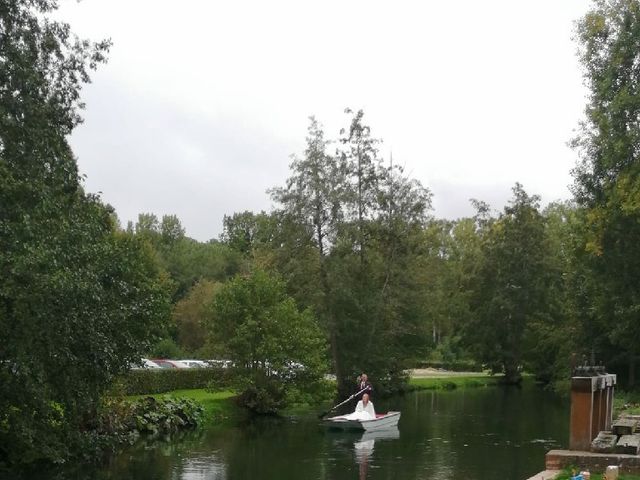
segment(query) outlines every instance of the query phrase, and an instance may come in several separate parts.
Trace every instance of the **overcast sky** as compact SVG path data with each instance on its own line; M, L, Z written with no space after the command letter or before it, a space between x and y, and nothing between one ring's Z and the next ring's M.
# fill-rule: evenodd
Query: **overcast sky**
M341 127L348 125L344 108L363 109L374 136L384 139L382 151L434 193L434 215L452 219L473 214L469 198L484 200L500 211L518 180L530 194L540 194L544 203L570 197L571 173L577 154L566 146L582 117L586 94L573 40L574 22L590 8L588 0L328 1L101 0L63 1L58 16L70 22L78 35L96 40L109 37L113 42L108 64L101 66L83 92L85 121L70 138L88 189L115 207L124 226L142 212L178 215L189 236L202 241L219 237L223 215L246 210L270 210L272 205L265 190L285 183L291 154L303 152L309 115L317 116L329 138L336 138Z

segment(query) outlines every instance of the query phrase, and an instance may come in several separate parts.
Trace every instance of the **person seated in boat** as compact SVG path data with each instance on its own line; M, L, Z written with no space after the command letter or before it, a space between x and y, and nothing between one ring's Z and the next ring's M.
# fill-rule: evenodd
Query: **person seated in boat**
M353 413L358 413L363 412L369 414L371 419L375 419L376 415L374 407L373 402L371 402L368 393L364 393L361 400L358 401L355 412Z
M373 388L371 384L368 380L368 377L366 373L362 373L362 375L357 378L357 390L356 390L359 394L357 398L361 399L364 393L368 393L370 397L373 391Z

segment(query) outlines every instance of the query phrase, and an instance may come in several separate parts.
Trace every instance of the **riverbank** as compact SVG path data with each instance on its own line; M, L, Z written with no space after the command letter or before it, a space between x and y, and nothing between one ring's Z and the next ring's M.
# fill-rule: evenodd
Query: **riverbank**
M203 419L205 423L220 421L236 418L243 415L243 411L234 402L235 393L230 390L212 392L205 389L181 389L159 394L131 396L127 398L135 399L147 396L153 397L157 399L167 397L192 400L201 405L204 411ZM475 372L455 372L430 369L412 370L409 382L409 390L452 390L458 388L464 388L494 386L499 383L501 376L492 376L485 373ZM296 405L285 411L298 413L317 408L317 405Z
M203 389L181 389L160 394L144 395L138 395L127 398L135 399L147 396L150 396L157 399L167 397L192 400L198 403L203 409L203 419L205 423L212 421L222 421L238 417L240 414L240 410L233 400L236 394L232 391L228 390L213 392Z
M500 375L492 375L482 372L456 372L433 369L416 369L411 371L409 385L409 390L452 390L458 388L496 386L503 377Z
M461 371L455 371L432 368L423 368L419 369L413 369L409 371L410 376L412 379L417 378L444 378L467 377L489 377L490 375L485 372Z

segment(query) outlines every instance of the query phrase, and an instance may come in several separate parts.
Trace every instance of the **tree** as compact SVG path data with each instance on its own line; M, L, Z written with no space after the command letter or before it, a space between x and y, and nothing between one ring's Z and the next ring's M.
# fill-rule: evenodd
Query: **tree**
M545 279L547 283L547 310L545 314L535 316L528 324L523 346L523 359L527 371L534 374L538 380L547 383L554 383L557 389L566 391L567 382L571 375L572 354L582 345L593 345L585 328L589 323L590 314L588 310L580 307L584 300L585 288L579 260L576 255L581 249L576 246L584 238L580 233L584 223L579 209L572 202L555 202L548 205L543 212L548 249Z
M185 237L185 231L180 221L176 215L163 215L160 225L160 231L162 242L165 246L170 246L181 240Z
M288 399L293 390L316 392L326 370L324 354L326 346L324 338L310 310L300 311L292 298L286 295L283 281L258 269L247 276L237 276L221 287L212 304L212 318L209 323L211 333L215 340L223 343L229 358L233 361L234 380L239 391L241 404L258 413L273 413L286 406Z
M341 154L342 167L346 172L346 211L348 218L355 226L355 245L360 257L360 263L364 265L367 234L366 229L367 225L366 221L371 215L375 215L378 200L380 173L380 163L377 146L381 140L372 137L370 127L363 123L364 111L360 110L355 113L347 107L345 114L353 114L348 129L341 129L340 134L344 136L339 140L343 147Z
M342 206L344 190L344 178L336 158L327 154L326 149L329 142L325 139L323 130L315 118L311 116L308 128L307 145L303 159L294 157L294 161L290 164L291 173L285 188L276 188L271 191L272 198L281 204L286 218L301 226L301 232L310 232L315 254L314 266L304 261L306 281L322 287L318 295L312 295L309 304L319 316L329 336L333 367L337 376L341 377L341 366L338 348L336 320L332 310L330 300L332 295L327 263L330 250L336 240L336 230L343 216Z
M473 316L465 329L465 335L468 343L481 360L491 366L493 370L504 372L506 383L518 383L521 379L524 339L529 325L534 321L548 315L549 272L548 265L548 250L544 220L538 210L539 197L527 195L519 183L513 189L514 197L501 216L491 225L482 245L483 257L476 280L477 284L471 303Z
M210 280L202 279L192 287L184 298L177 302L173 311L173 319L177 328L177 338L179 346L187 352L195 352L201 349L205 345L206 339L206 330L203 322L207 314L209 306L212 302L217 290L220 288L220 284Z
M608 321L611 341L627 356L629 368L629 384L634 385L635 366L640 340L640 244L637 240L640 235L640 163L637 156L640 150L640 4L637 0L598 0L578 25L577 36L580 46L580 59L585 68L585 81L591 92L580 134L574 141L574 146L579 150L581 158L574 172L575 180L574 191L577 202L587 210L588 237L586 247L591 257L591 270L597 279L599 294L594 297L593 305L600 317Z
M263 211L258 214L248 211L235 213L230 216L225 215L223 221L223 232L221 236L221 241L233 249L245 255L247 255L260 244L268 244L272 238L273 232L273 225L272 218Z
M89 79L88 71L103 60L109 43L94 44L74 38L68 25L47 20L45 16L57 7L56 0L6 0L0 9L0 339L0 464L28 463L39 460L61 461L85 443L79 433L86 428L99 399L114 376L126 370L150 344L168 317L168 297L156 264L144 242L116 229L113 212L102 204L98 197L84 193L67 137L79 122L79 87Z
M329 340L333 366L341 393L349 393L356 375L365 370L375 379L377 391L398 389L404 378L404 371L424 345L421 310L415 307L415 293L419 291L419 276L414 260L419 249L419 238L430 207L430 193L417 182L403 175L400 167L382 167L376 148L379 141L371 136L370 128L363 123L364 112L360 111L352 115L348 128L341 131L341 147L334 157L326 152L329 142L315 119L311 119L304 158L294 158L286 187L272 190L272 197L281 204L272 265L287 281L288 290L301 306L313 308Z

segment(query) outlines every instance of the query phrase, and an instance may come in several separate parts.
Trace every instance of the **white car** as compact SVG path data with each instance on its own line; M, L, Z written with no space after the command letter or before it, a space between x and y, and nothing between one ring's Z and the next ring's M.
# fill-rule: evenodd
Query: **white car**
M161 367L157 364L154 362L150 360L145 358L141 358L140 361L132 365L131 369L160 369Z
M210 360L205 361L209 366L213 367L222 368L228 368L232 366L233 366L233 362L231 360L219 359L214 359Z
M199 360L188 359L179 361L187 365L191 368L209 368L210 364L204 361L200 360Z

